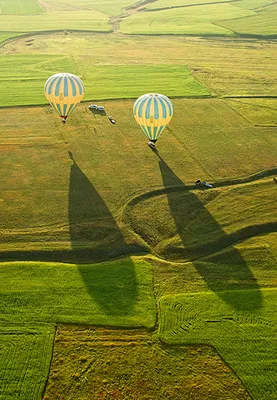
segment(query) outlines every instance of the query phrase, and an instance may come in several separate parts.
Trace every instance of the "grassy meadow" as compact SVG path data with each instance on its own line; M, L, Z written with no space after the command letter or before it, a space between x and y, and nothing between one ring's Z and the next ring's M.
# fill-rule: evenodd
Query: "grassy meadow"
M162 399L193 399L272 400L276 398L276 269L277 249L276 186L277 156L276 115L276 40L267 38L276 34L276 7L267 0L247 0L219 2L176 0L139 1L131 0L76 0L16 1L1 0L0 5L0 89L1 93L0 176L0 400ZM134 99L147 92L160 92L170 97L174 105L173 119L158 141L156 152L150 150L144 134L133 118ZM44 97L43 88L47 77L62 70L77 74L85 84L85 97L64 125ZM91 102L105 106L105 113L92 112L87 108ZM195 179L211 181L213 188L195 187ZM264 39L238 38L254 34ZM108 121L109 114L117 121L114 126Z

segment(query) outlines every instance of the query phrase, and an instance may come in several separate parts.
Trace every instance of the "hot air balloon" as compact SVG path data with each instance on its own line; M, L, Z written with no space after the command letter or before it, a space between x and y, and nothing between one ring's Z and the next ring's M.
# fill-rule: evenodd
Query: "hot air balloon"
M159 137L162 132L166 127L170 121L173 115L173 105L169 98L161 94L150 93L143 95L137 99L135 103L133 108L134 116L136 120L150 141L147 143L153 148L155 147L155 143Z
M51 76L45 83L44 90L46 98L50 103L52 107L56 110L62 119L62 122L65 123L68 116L77 106L81 101L84 95L84 85L81 79L77 76L73 74L67 73L59 73Z

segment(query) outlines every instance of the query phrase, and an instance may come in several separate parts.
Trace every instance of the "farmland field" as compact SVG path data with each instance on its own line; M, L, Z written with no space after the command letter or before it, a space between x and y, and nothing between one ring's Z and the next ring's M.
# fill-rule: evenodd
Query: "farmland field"
M14 1L0 0L0 117L1 121L0 152L0 400L15 400L186 399L274 400L276 396L276 358L277 216L276 212L277 176L277 137L276 6L268 0L209 1L167 0L76 0ZM148 92L163 93L171 98L174 106L173 119L158 140L156 152L147 147L148 139L133 118L134 100ZM44 83L53 73L68 72L79 75L85 86L85 99L63 124L44 96ZM88 109L91 103L104 106L104 112ZM112 125L107 116L116 120Z
M274 398L276 391L276 357L274 353L276 332L276 288L259 292L258 290L232 291L223 293L228 297L230 302L243 304L247 303L252 305L252 309L236 312L231 305L227 304L214 293L210 292L188 295L179 295L163 298L160 305L161 311L160 337L164 342L177 344L188 343L212 343L228 363L237 373L253 396L260 399ZM253 306L260 295L263 299L262 307L255 311ZM197 302L197 312L195 312L195 302ZM238 341L243 345L237 346Z
M19 15L15 17L14 15L0 15L1 31L26 32L57 30L65 30L69 29L78 30L86 30L100 32L107 32L111 31L111 27L108 24L108 16L100 12L91 10L93 11L78 11L73 13L69 11L62 11L62 20L60 12L54 11L50 13L44 13L37 15Z
M181 8L182 6L186 6L188 7L192 5L195 5L209 3L212 1L208 0L199 0L195 1L189 0L159 0L154 2L150 2L145 8L147 10L154 10L166 8L170 9L176 7ZM225 0L226 2L230 2L230 0ZM220 1L221 3L221 0L217 0Z
M0 14L22 15L35 14L39 14L44 12L44 10L38 0L1 0L0 7Z
M55 329L53 324L22 324L18 323L5 324L1 323L0 330L0 362L1 386L0 399L13 400L16 398L21 398L32 399L41 398L47 379L52 353L52 345Z
M234 109L242 115L254 125L257 126L261 126L276 127L277 115L277 100L270 98L236 98L228 100L228 104Z
M169 95L176 96L209 96L210 92L196 80L194 78L186 66L176 65L155 65L155 67L148 65L137 65L133 66L127 65L92 65L88 66L88 60L84 57L79 57L76 63L72 57L68 57L53 55L28 55L26 56L18 55L12 56L2 56L2 60L0 68L1 77L0 82L0 90L6 90L9 95L1 99L0 106L42 104L47 102L44 95L43 89L46 79L57 71L70 70L75 74L78 70L80 75L83 79L86 89L86 95L87 99L132 98L137 94L142 95L147 89L155 92L159 90L166 91ZM103 88L101 77L105 75L105 88ZM19 63L21 67L19 71L18 67ZM119 88L118 84L119 80L121 84Z
M169 10L155 11L139 13L133 15L123 20L123 21L120 25L120 29L123 33L136 34L184 34L211 35L233 35L232 29L226 29L223 27L215 25L217 21L222 19L222 16L227 19L233 19L248 16L254 14L252 11L236 7L231 4L224 4L200 5L196 7L177 8Z
M241 34L254 35L265 36L269 36L276 37L277 33L276 18L277 20L277 8L273 6L272 8L268 7L263 10L255 15L249 16L242 18L235 19L228 21L218 21L217 23L224 28L232 30Z
M187 66L197 81L211 93L221 96L277 96L277 77L275 65L275 54L277 50L276 42L256 41L200 39L187 37L186 39L175 37L129 37L113 35L96 35L84 33L72 33L68 35L57 33L43 36L31 36L27 38L22 38L5 45L0 51L0 58L5 66L7 55L10 60L9 67L18 71L17 64L12 62L14 56L20 55L27 62L33 60L28 55L49 55L49 61L54 55L71 57L87 87L89 84L90 98L94 99L93 87L99 84L99 76L94 77L93 71L109 71L112 76L105 75L105 79L119 76L117 70L113 71L111 66L116 66L124 71L125 66L151 66L151 71L155 71L155 65L161 66L183 66ZM161 84L165 85L177 81L181 83L177 93L188 93L187 89L179 80L180 76L169 74L163 77ZM139 84L136 91L141 84L140 77L132 75L129 84L129 93L134 83L134 78ZM105 84L100 91L105 94L111 89ZM115 81L112 90L117 90L122 86ZM3 79L8 85L9 80L2 68ZM129 79L126 75L119 79ZM1 105L6 105L4 97ZM62 54L59 50L60 45L63 49ZM51 63L47 65L51 68ZM125 97L124 93L120 97Z

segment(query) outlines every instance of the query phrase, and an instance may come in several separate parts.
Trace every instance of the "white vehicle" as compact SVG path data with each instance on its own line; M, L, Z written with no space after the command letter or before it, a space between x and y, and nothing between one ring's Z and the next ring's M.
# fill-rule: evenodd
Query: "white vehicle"
M97 110L100 111L104 111L104 106L97 106Z

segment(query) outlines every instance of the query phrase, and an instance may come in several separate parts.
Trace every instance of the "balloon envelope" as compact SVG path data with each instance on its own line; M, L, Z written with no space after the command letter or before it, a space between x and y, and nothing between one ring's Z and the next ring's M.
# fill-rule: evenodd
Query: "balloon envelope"
M170 121L173 115L173 105L169 98L161 94L150 93L143 95L137 99L135 103L133 108L134 116L136 120L146 135L150 140L156 141L162 132Z
M45 84L44 89L46 98L62 118L66 119L68 115L72 112L81 101L84 95L84 85L81 79L77 76L73 74L67 73L59 73L49 77Z

